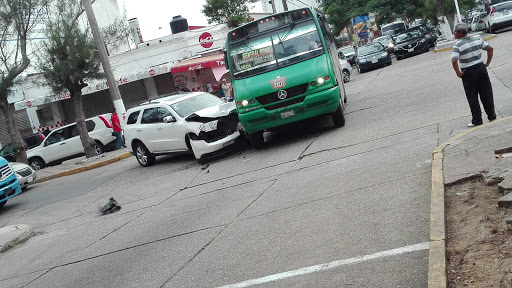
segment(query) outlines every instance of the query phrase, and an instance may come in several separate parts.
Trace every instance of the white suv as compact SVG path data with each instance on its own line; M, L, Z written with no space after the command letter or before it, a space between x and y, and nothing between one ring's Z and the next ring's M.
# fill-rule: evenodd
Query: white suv
M50 165L59 164L63 161L77 157L85 154L79 135L76 123L73 123L54 130L46 136L45 140L39 145L27 151L27 157L29 164L34 170L38 170ZM86 119L86 125L90 137L96 141L96 154L102 154L107 149L114 145L115 137L112 136L112 127L109 120L112 114L106 114Z
M233 144L240 135L238 128L239 121L234 102L227 102L211 94L203 92L191 92L193 93L173 94L143 103L139 106L128 110L126 121L123 126L126 143L131 154L135 156L141 166L146 167L154 164L155 156L171 154L192 153L200 161L215 152Z
M488 32L492 33L496 33L496 30L510 26L512 26L512 1L508 1L506 2L499 3L490 6L489 14L487 16L487 26Z

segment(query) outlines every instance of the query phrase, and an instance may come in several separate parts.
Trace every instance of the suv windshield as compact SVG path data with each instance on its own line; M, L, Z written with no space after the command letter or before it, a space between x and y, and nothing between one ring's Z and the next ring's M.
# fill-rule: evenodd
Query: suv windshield
M230 55L233 73L235 79L239 79L259 74L280 68L322 55L324 51L322 47L318 31L313 20L309 20L304 22L298 23L294 22L274 32L250 38L231 44L230 51Z
M355 52L353 47L347 47L345 48L340 48L342 49L338 50L344 54L348 54L353 53Z
M175 103L169 104L172 108L180 117L184 118L189 115L197 111L214 106L220 105L226 103L223 100L211 94L207 93L203 93L193 97L183 99L183 100Z
M384 50L384 46L381 44L377 42L378 43L372 43L358 48L357 53L358 56L366 56L375 53L380 52Z

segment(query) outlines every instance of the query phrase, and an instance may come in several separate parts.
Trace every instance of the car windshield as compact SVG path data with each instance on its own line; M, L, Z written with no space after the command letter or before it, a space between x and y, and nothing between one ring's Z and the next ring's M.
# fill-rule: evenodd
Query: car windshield
M405 42L415 38L417 38L422 36L421 32L419 30L415 30L413 31L409 31L404 33L397 36L396 41L398 43Z
M386 36L379 37L373 40L381 43L383 43L391 42L392 41L392 37L390 35L386 35Z
M354 53L355 52L353 47L348 47L344 48L340 48L342 49L338 50L344 54Z
M181 101L174 103L170 105L175 112L181 117L184 118L189 115L195 112L211 107L220 105L225 103L223 100L211 94L207 93L203 93L190 98L186 98Z
M357 55L360 56L364 56L379 52L383 51L384 49L383 45L379 43L372 43L358 48Z

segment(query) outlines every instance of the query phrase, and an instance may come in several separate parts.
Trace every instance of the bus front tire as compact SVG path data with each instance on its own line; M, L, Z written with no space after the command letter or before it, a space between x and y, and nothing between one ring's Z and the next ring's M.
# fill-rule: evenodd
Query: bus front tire
M333 123L336 128L343 127L345 124L345 119L342 106L341 99L340 101L340 105L336 111L331 115Z
M263 147L264 143L263 131L258 131L258 132L250 134L247 134L250 142L252 146L256 149L259 149Z

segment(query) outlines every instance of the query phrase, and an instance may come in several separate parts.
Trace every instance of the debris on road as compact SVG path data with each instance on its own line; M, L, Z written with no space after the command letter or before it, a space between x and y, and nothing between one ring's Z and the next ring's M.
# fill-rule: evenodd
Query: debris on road
M113 197L111 197L108 203L102 207L99 207L100 212L104 214L104 215L107 214L114 212L115 212L121 209L121 207Z

